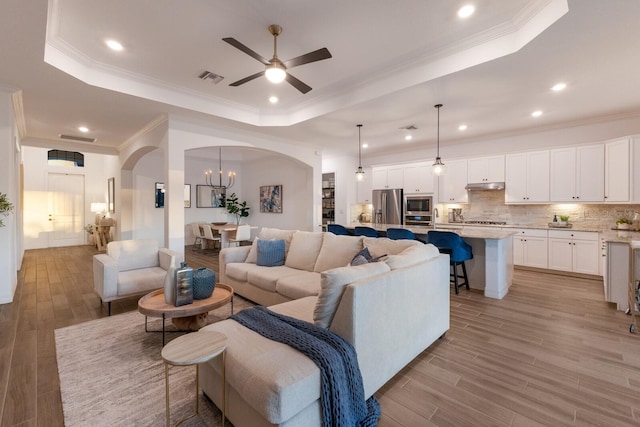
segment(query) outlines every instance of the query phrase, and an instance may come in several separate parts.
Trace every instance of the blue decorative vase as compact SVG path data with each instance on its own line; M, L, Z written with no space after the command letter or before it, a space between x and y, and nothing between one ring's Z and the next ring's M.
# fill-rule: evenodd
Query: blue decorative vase
M210 297L215 289L216 275L214 271L203 267L198 269L194 271L193 276L193 298L197 300L205 299Z

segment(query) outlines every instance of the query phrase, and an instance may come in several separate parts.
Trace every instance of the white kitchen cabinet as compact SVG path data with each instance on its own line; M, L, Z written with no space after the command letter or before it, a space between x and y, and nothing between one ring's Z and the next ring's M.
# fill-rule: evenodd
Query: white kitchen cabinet
M548 263L550 269L580 273L598 275L599 269L600 252L599 247L598 234L594 232L565 231L557 230L549 230L548 235Z
M628 138L605 143L605 202L612 203L628 202L630 198L630 142Z
M549 201L549 150L529 152L506 155L505 160L505 201L508 203L540 203Z
M467 182L470 183L495 182L505 182L505 155L498 155L496 156L492 156L468 159L467 163L468 173Z
M445 174L439 177L439 203L468 203L468 194L465 188L467 184L467 160L458 160L445 162L446 170Z
M548 268L548 255L547 230L533 229L515 229L516 234L512 237L513 241L513 257L514 265L542 268Z
M403 180L403 176L404 166L390 166L388 167L375 167L372 172L373 178L373 189L382 189L403 188L404 183Z
M587 146L571 147L550 150L550 201L555 202L604 202L604 171L605 167L604 154L604 144L595 144Z
M404 181L403 186L404 194L433 193L434 191L434 177L431 170L431 165L424 163L423 164L409 165L404 167L403 175Z
M357 202L363 204L371 204L372 200L373 178L372 169L368 168L363 168L365 172L364 177L362 181L356 181L357 198Z

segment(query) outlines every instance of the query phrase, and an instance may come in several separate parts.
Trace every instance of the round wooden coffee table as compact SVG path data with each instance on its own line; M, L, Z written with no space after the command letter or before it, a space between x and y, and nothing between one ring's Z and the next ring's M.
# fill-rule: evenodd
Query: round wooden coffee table
M198 325L200 322L206 324L206 316L208 312L217 308L221 307L230 302L231 304L231 313L233 316L233 297L234 293L232 287L224 284L218 283L215 287L214 291L210 297L202 300L196 300L191 304L176 307L170 304L166 304L163 289L156 290L142 297L138 302L138 311L145 316L145 331L150 332L147 327L147 317L153 317L162 318L162 335L163 339L162 344L165 345L165 319L189 319L181 323L188 323ZM204 319L195 319L196 316L202 316ZM200 328L191 328L191 330L196 330Z

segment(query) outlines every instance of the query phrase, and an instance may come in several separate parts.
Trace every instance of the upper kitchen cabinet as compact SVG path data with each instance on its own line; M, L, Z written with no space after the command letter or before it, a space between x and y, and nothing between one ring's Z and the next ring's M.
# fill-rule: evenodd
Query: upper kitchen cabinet
M372 177L373 175L372 189L384 189L403 188L404 182L404 166L390 166L388 167L377 167L373 168Z
M468 170L468 183L497 182L505 182L505 155L497 155L497 156L493 156L469 159L467 164Z
M605 202L612 203L628 202L630 197L630 147L629 138L613 141L605 143L605 173L604 178L605 192L604 194Z
M373 178L372 169L368 168L364 168L365 173L362 181L356 181L357 201L358 203L367 204L371 204L372 200Z
M446 169L445 174L439 177L439 203L468 203L468 193L465 188L467 184L467 175L468 169L467 164L467 160L459 160L455 161L445 161Z
M550 150L550 202L604 202L605 172L605 151L603 143L586 146L570 147Z
M508 203L536 203L549 202L549 150L513 154L507 155L505 159L505 201Z
M431 170L431 165L424 163L413 165L408 165L404 167L404 182L403 186L404 190L404 194L433 193L434 191L434 177Z

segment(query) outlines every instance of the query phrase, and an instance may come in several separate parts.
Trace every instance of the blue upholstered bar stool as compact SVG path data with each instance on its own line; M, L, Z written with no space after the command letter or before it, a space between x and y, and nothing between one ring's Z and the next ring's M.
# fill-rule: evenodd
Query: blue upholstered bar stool
M450 256L450 265L452 270L451 275L452 276L456 294L459 294L459 287L465 285L467 290L470 290L465 263L465 261L473 258L472 250L471 246L467 243L457 234L453 232L437 231L429 231L427 237L427 242L436 245L441 253L448 253ZM458 266L462 266L462 277L458 273ZM463 278L464 282L460 284L458 278Z
M388 238L394 240L399 240L404 239L411 240L415 240L415 234L410 230L402 228L388 228L386 232Z
M364 226L356 226L354 229L354 235L358 236L375 237L379 237L379 235L377 231L373 228Z
M327 227L327 231L332 233L336 235L350 235L349 231L344 226L337 224L328 224Z

